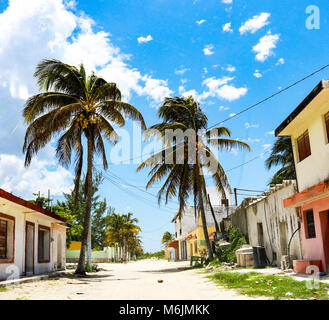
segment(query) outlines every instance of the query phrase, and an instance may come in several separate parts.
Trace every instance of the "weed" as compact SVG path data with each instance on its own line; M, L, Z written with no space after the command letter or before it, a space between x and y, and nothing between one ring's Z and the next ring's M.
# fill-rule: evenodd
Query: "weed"
M227 288L236 289L241 293L251 296L261 296L272 297L275 299L301 299L324 300L328 300L329 298L328 292L329 288L329 285L321 283L319 289L308 289L305 281L298 281L288 276L269 275L265 275L255 272L242 273L236 272L221 272L208 276L208 277Z

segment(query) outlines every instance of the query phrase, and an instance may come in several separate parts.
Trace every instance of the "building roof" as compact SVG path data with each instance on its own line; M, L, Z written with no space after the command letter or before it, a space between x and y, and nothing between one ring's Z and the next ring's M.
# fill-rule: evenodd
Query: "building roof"
M322 79L318 84L308 95L297 107L276 129L275 132L275 136L277 136L305 109L310 103L323 89L328 88L329 88L329 80L327 79Z
M267 191L265 191L263 195L258 196L254 198L246 198L250 200L245 204L244 203L245 208L247 208L263 200L269 196L271 194L289 185L296 185L296 180L283 180L283 183L281 184L276 184L273 186Z
M37 205L27 201L12 194L0 188L0 198L3 198L7 200L15 203L35 211L60 221L65 222L66 222L66 219L57 215L56 214Z

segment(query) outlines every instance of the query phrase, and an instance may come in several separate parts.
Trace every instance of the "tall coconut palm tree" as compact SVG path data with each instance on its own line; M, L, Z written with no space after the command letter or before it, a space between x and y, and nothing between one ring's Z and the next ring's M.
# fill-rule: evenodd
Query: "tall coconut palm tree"
M121 94L115 83L108 82L102 78L98 77L92 72L88 77L82 63L78 68L54 59L45 59L38 64L34 75L37 79L41 93L31 97L27 100L23 111L23 115L28 126L25 137L23 149L25 156L25 166L29 165L34 155L49 142L54 138L58 138L57 142L56 155L61 165L68 167L71 162L72 150L75 154L75 192L78 193L80 179L83 168L84 151L83 138L87 143L87 161L86 188L87 197L86 202L86 209L80 256L76 274L85 274L85 251L90 227L92 195L93 161L95 155L99 155L102 159L104 170L108 167L103 136L111 143L117 143L118 136L112 124L124 126L126 116L139 121L145 130L145 125L142 115L136 108L129 104L121 101Z
M267 159L265 163L267 169L271 169L274 166L280 165L281 167L274 175L271 180L269 184L280 184L283 180L287 180L296 179L295 167L294 162L292 146L290 137L278 137L274 144L270 155Z
M219 192L226 198L225 189L229 188L229 183L225 171L211 150L210 146L217 148L230 150L234 148L246 149L250 150L250 146L241 141L230 139L230 131L224 127L219 127L206 131L208 121L207 117L200 107L198 102L191 97L176 97L172 98L165 98L164 102L158 111L158 115L164 122L154 125L148 130L148 134L155 134L157 131L163 140L166 149L155 154L141 164L137 169L138 171L146 167L153 167L149 173L150 179L146 186L146 189L156 182L166 177L166 179L158 194L159 204L164 197L166 204L170 198L177 196L179 201L178 217L183 213L187 200L192 194L194 202L194 205L199 211L202 220L203 230L209 257L213 255L207 230L207 226L205 212L205 205L207 202L206 181L205 183L204 173L209 172ZM169 130L177 130L180 129L185 133L193 131L194 135L192 139L174 136L168 138L168 134ZM169 157L168 155L172 156L173 161L168 161ZM192 151L192 158L188 153ZM204 133L199 131L204 129Z

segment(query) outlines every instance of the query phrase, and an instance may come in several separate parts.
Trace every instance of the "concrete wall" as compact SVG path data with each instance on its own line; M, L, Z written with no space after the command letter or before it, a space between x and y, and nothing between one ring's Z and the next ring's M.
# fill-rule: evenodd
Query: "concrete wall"
M123 257L123 249L119 247L106 247L101 251L92 251L92 262L103 262L120 261ZM68 250L67 248L66 253L66 258L67 262L78 262L78 261L80 254L80 250ZM128 260L130 259L129 255L127 256Z
M282 200L296 193L296 183L293 181L287 181L282 185L277 185L268 192L265 196L252 201L245 206L245 210L239 209L234 218L233 226L237 227L242 226L243 230L248 230L249 243L254 246L264 245L268 259L272 261L278 266L280 266L281 256L288 254L287 247L292 234L298 227L298 211L294 208L284 208ZM290 254L292 259L300 259L302 255L300 240L300 234L298 231L291 241ZM263 231L263 236L261 240L260 227ZM245 219L247 223L245 226ZM241 218L239 220L239 214Z

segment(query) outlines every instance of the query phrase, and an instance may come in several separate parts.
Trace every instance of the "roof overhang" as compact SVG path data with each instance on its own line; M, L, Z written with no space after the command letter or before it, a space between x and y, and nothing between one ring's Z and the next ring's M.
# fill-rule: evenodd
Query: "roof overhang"
M13 209L17 210L25 214L32 214L39 215L42 217L46 216L52 220L54 222L66 222L66 219L57 215L56 214L41 207L16 196L12 195L12 194L7 192L2 189L0 189L0 211L2 207L6 207L8 210Z
M322 79L319 83L308 95L297 107L277 128L275 131L275 136L291 136L293 127L294 127L300 123L301 124L313 114L314 110L311 106L319 106L323 105L328 102L329 96L329 79ZM294 122L294 125L291 123Z
M297 208L308 203L325 198L329 197L329 180L327 180L320 183L295 194L292 196L283 200L284 208Z

